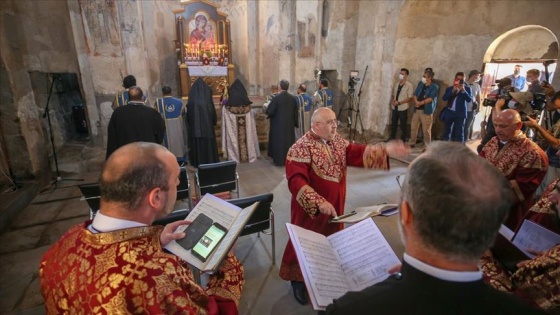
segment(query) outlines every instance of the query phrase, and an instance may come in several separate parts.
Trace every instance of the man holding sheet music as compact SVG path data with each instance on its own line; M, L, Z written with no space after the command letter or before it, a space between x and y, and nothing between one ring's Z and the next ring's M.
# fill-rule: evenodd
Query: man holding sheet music
M537 243L533 247L542 246L541 250L536 251L532 248L524 248L530 250L529 254L533 254L530 259L526 258L516 264L516 270L509 270L499 256L500 251L494 255L497 249L494 247L492 252L488 250L482 258L480 263L486 283L501 291L510 292L530 304L550 313L560 311L560 244L557 240L560 234L560 179L555 179L547 188L538 202L529 210L519 231L516 232L513 243L515 244L525 225L529 222L542 229L529 236ZM544 237L550 237L556 241L549 242L543 241ZM544 247L545 243L556 243L551 247Z
M405 156L409 151L402 142L392 142L375 145L363 145L352 143L342 138L337 132L337 122L335 114L331 109L323 107L316 110L313 114L311 120L311 129L290 148L286 161L286 175L290 191L292 195L291 206L291 223L327 236L341 230L343 226L339 223L329 223L330 219L344 213L347 165L375 169L389 169L389 156ZM280 277L292 283L295 298L301 304L307 304L307 299L302 275L292 243L288 242L284 254L280 271Z
M477 264L482 254L490 247L510 207L511 191L506 180L491 164L475 155L470 149L457 143L433 142L424 153L412 162L402 188L399 224L405 248L401 271L382 282L369 287L359 292L348 292L327 307L326 314L525 314L538 314L539 312L517 300L514 296L495 290L485 284Z
M40 264L41 291L44 298L47 314L100 314L127 314L132 313L155 314L204 314L237 313L237 307L244 282L243 269L239 261L230 253L217 272L211 276L206 289L196 284L186 262L173 255L163 251L162 247L174 240L185 237L185 233L173 233L178 226L188 224L188 221L178 221L164 227L151 225L154 220L166 216L172 211L176 199L179 171L175 156L163 146L151 143L137 142L120 147L107 160L100 177L101 207L94 220L73 227L47 251Z

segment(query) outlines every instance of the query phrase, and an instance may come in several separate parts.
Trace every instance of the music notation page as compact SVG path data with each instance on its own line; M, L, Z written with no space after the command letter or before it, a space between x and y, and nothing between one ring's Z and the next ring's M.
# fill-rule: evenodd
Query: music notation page
M365 220L330 236L328 238L318 233L287 223L287 228L298 258L311 301L315 310L323 310L335 299L350 291L357 291L384 280L389 276L387 272L390 268L401 263L375 224L372 220Z

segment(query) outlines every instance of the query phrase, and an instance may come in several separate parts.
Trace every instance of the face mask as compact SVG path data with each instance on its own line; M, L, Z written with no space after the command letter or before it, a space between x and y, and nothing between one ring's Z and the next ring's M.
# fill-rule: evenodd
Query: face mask
M508 108L512 109L516 108L516 104L517 105L516 101L512 100L511 99L508 103Z
M399 74L399 80L403 80L404 79L404 75L403 74Z
M427 79L423 77L421 80L423 84L424 82L424 85L427 81Z
M520 71L518 70L514 70L514 75L519 75Z

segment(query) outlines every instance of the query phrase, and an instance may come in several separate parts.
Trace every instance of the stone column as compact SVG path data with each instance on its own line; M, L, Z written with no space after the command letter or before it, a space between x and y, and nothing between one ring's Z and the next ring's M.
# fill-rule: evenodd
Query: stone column
M122 49L127 73L124 76L131 74L135 76L137 81L137 85L141 87L144 92L149 91L150 83L149 69L147 61L147 53L145 49L143 26L142 25L143 12L142 8L143 4L142 1L126 0L115 1L117 6L121 31Z
M49 164L48 155L51 149L43 130L41 123L42 118L36 105L29 74L23 56L27 48L21 41L25 36L22 26L24 15L18 12L20 8L12 1L7 1L1 6L0 15L0 27L3 31L0 37L0 45L2 69L2 105L0 109L0 119L2 126L3 140L5 140L11 167L16 177L25 178L36 177L40 186L49 182L51 175L51 169Z
M103 131L101 128L101 124L98 107L96 101L91 68L86 44L80 5L78 1L68 0L68 5L75 48L80 71L79 74L86 108L86 112L88 119L88 126L91 138L95 145L103 145Z

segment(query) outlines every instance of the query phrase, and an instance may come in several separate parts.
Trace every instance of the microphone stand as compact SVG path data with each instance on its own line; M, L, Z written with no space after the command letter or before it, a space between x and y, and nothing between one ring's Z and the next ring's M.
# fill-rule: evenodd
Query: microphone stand
M47 118L48 127L52 149L55 165L56 173L56 177L53 184L49 185L49 187L53 185L57 188L57 183L63 180L60 173L56 151L50 116L49 109L50 100L54 86L55 78L54 74L48 74L48 76L52 78L52 82L50 87L46 105L44 113L42 118ZM63 179L69 181L84 181L84 179Z

